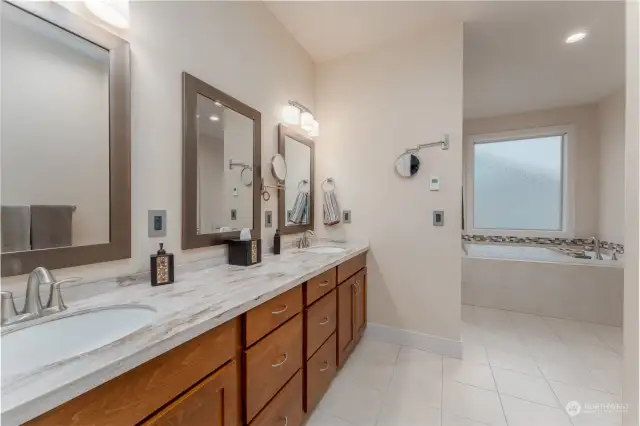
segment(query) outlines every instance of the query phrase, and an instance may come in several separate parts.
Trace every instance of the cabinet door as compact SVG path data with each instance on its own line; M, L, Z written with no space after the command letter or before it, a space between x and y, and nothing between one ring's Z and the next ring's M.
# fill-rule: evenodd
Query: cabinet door
M339 285L338 290L338 347L337 351L338 359L338 365L341 367L347 359L355 344L354 307L354 293L355 283L354 278L351 278Z
M176 426L180 425L199 426L238 426L240 422L239 380L238 367L236 361L232 361L214 373L163 409L151 418L141 424L145 426Z
M357 344L363 335L366 325L366 269L364 269L355 275L354 280L354 328L355 326L354 336Z

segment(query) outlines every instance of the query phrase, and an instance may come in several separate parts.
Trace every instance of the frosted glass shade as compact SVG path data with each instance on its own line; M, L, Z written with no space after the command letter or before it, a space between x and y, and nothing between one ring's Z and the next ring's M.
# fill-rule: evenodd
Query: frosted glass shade
M129 0L85 0L86 7L96 16L108 24L118 28L129 28Z
M301 119L300 126L305 130L309 132L313 131L314 121L315 121L313 116L311 113L304 111L301 115Z
M287 124L296 125L296 126L300 124L300 119L301 111L296 106L288 105L283 108L282 116L283 114L283 121Z
M309 133L309 136L314 137L320 136L319 135L319 124L317 120L314 120L312 129Z

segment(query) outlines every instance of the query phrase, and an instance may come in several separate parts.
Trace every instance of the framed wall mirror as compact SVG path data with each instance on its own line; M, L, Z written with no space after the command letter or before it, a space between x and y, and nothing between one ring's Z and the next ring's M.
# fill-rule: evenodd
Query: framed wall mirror
M131 254L130 148L130 50L127 42L77 16L55 2L26 2L12 3L3 1L1 51L1 99L3 110L1 160L1 187L2 277L27 273L39 266L54 269L129 258Z
M259 238L261 231L260 202L261 152L261 116L260 112L189 74L183 72L183 201L182 224L182 249L190 249L223 244L228 240L239 238L241 228L252 228L252 238Z
M278 149L279 154L283 156L286 162L287 172L284 181L284 190L278 191L278 224L281 234L292 234L314 229L314 180L315 146L314 141L281 123L278 129L279 138Z

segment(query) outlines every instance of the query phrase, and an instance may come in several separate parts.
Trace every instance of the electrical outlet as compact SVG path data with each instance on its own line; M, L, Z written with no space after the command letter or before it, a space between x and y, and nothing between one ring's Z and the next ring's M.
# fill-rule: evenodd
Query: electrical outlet
M236 209L232 209L231 212L231 220L237 220L237 211Z
M440 211L436 210L437 211L433 211L433 225L436 226L444 226L444 211Z
M293 211L291 210L287 210L287 220L290 221L291 221L291 219Z
M351 223L352 218L351 211L352 210L344 210L343 213L343 222L346 224Z
M265 227L267 228L271 228L272 226L272 211L267 210L266 212L265 210Z

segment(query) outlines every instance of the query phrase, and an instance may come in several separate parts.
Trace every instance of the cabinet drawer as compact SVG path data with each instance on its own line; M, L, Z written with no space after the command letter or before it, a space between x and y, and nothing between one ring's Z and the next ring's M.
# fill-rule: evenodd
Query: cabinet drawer
M251 421L255 416L280 389L302 366L302 336L303 330L302 315L298 315L245 352L246 360L246 421Z
M337 302L336 291L334 290L318 301L312 306L305 311L305 323L307 336L306 351L306 356L308 360L320 347L329 336L336 330L337 322Z
M343 282L347 279L366 266L366 253L363 253L341 264L337 268L337 278L339 284Z
M236 356L240 343L240 322L234 319L183 344L145 363L130 371L99 386L28 422L29 426L65 425L69 426L130 425L137 424L155 411L171 401L183 392Z
M170 426L182 424L192 426L238 426L240 419L239 371L236 362L232 361L191 389L183 395L142 424L142 426Z
M285 426L301 426L304 416L302 395L303 393L303 375L301 369L285 386L277 395L250 424L250 426Z
M310 359L306 362L306 372L307 382L305 408L306 413L311 412L323 397L327 390L336 373L337 366L336 361L337 338L335 332Z
M249 347L302 310L302 285L297 287L277 297L266 302L246 313L245 330L245 347Z
M332 268L332 269L321 274L309 280L306 285L306 306L309 306L321 297L336 287L337 272L336 268Z

